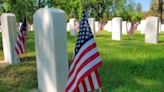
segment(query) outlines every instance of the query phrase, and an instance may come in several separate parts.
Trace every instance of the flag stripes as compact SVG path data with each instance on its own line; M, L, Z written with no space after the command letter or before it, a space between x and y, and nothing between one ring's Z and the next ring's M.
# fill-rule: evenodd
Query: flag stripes
M101 82L99 81L101 81L99 76L98 75L97 69L96 71L91 73L92 74L86 77L85 78L83 82L81 83L82 85L82 87L78 87L78 90L81 90L78 92L83 92L84 89L84 92L93 91L91 90L98 89L100 86L101 88ZM79 86L81 86L80 84Z
M17 55L19 55L25 53L25 49L26 39L27 30L26 29L26 20L24 17L23 23L22 23L20 28L18 34L15 45L15 50Z
M19 55L25 52L25 50L23 40L24 38L21 32L19 30L18 36L16 42L16 46L15 47L17 56L18 55Z
M93 39L92 39L87 42L80 48L78 54L77 52L77 56L74 56L72 65L71 66L70 71L68 77L69 75L67 82L67 88L66 90L69 90L67 89L72 90L75 89L76 86L78 82L82 75L84 75L85 71L86 73L90 73L89 70L91 71L91 70L93 71L96 65L97 66L101 66L101 59L99 55L98 51L96 47L96 45ZM92 84L93 82L92 83L92 78L96 78L94 76L90 77L89 78L89 79L92 91L95 88L97 88L97 86Z
M65 91L68 92L86 92L94 90L99 88L102 86L100 78L98 74L98 73L97 69L102 65L101 58L100 56L94 40L93 35L89 26L88 21L85 14L84 13L82 21L80 23L80 30L78 34L78 38L76 42L76 45L74 54L72 60L72 64L71 64L67 80L66 88Z

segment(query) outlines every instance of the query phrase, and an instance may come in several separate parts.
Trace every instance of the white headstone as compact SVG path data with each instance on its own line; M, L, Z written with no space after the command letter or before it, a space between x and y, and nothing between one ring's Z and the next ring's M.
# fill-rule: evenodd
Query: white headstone
M164 24L161 24L161 31L164 31Z
M139 31L141 31L141 24L138 24L137 29Z
M67 31L70 31L70 25L68 21L66 28L67 26Z
M140 21L141 27L141 34L142 34L146 33L144 32L146 25L146 20L142 20Z
M112 32L112 21L108 21L107 24L108 22L108 26L109 32Z
M76 19L75 18L71 18L69 21L70 28L69 26L70 30L70 35L75 36L76 35L75 28L75 21Z
M158 36L159 32L158 34L159 28L159 18L157 17L150 17L146 18L146 25L144 33L145 31L145 42L148 43L156 43L154 44L158 43Z
M122 18L118 17L116 17L112 19L112 40L121 40L122 38L122 31L121 33L122 29Z
M122 34L127 34L128 30L127 32L127 21L123 21L122 24Z
M127 25L127 31L129 31L131 27L131 22L128 22Z
M30 31L34 31L33 24L31 24L30 29Z
M16 35L17 35L16 31L17 33L16 28L16 18L14 14L8 13L4 13L3 15L2 13L1 19L1 23L2 35L3 45L4 57L5 61L11 64L17 64L19 60L17 60L17 57L15 49Z
M88 18L88 21L93 35L95 35L95 18Z
M112 31L112 25L111 21L109 21L105 24L104 29L105 30L107 31L110 32Z
M99 32L99 21L95 21L95 31L98 32Z
M66 25L66 15L64 11L59 9L51 8L41 8L43 9L39 9L34 15L34 20L35 40L35 46L36 52L37 68L38 80L39 90L42 92L64 92L64 91L66 84L66 80L68 73L68 68L67 49L67 44Z

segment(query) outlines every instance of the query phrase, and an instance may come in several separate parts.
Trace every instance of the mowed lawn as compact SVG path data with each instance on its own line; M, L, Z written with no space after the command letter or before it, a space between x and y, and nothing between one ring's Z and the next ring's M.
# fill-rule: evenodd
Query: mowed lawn
M96 35L95 39L101 56L102 58L103 64L99 71L102 81L103 85L102 88L102 92L164 92L164 32L160 33L159 38L159 43L157 44L148 44L144 43L144 35L141 35L140 32L136 32L135 36L131 39L128 35L124 35L122 41L112 41L111 38L111 33L105 32L100 32L100 33ZM0 66L0 92L27 92L31 89L33 88L37 88L37 75L35 54L34 37L34 33L32 32L28 32L28 41L27 48L28 46L28 51L27 55L28 57L27 59L25 54L21 56L21 60L22 62L18 65L10 65L6 67L1 67L2 63ZM71 37L68 32L67 39L68 37L68 53L69 63L71 60L75 45L76 37ZM2 40L0 37L0 59L3 60Z

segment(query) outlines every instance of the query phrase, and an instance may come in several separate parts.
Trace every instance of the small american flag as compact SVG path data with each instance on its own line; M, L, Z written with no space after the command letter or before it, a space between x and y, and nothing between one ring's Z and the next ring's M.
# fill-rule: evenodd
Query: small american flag
M26 39L27 30L26 17L24 18L19 31L18 34L16 41L15 48L17 56L18 55L25 53L25 49Z
M80 23L80 30L78 34L78 38L76 42L76 45L74 54L72 60L72 64L71 64L68 76L67 81L65 92L86 92L91 91L97 89L99 89L102 85L101 80L98 73L98 68L102 65L101 58L99 54L98 50L95 43L93 35L89 26L87 18L85 14L86 13L83 13L83 17L81 22Z

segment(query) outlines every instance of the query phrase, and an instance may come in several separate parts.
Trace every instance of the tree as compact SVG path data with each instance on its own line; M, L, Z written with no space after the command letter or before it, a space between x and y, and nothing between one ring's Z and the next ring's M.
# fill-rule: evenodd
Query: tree
M136 11L139 12L143 11L142 10L142 8L141 3L137 3L136 7Z
M151 2L150 11L150 15L153 16L158 16L158 0L152 0Z
M22 20L22 16L23 18L26 14L28 22L31 23L32 23L33 19L32 18L36 8L36 4L35 0L6 0L4 1L5 3L5 11L8 12L14 13L16 16L16 18L18 22Z

